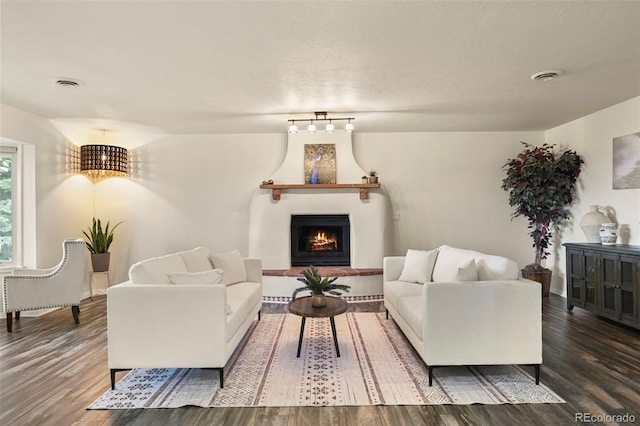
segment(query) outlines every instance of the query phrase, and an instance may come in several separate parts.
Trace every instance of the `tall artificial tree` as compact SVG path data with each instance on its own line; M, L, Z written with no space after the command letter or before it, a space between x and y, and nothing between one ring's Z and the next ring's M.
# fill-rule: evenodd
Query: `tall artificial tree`
M509 205L516 208L511 218L522 216L527 218L535 252L535 260L533 264L528 265L524 268L531 272L536 272L546 269L541 266L541 261L549 255L548 249L552 235L552 230L557 231L562 222L569 218L571 214L569 209L574 197L577 181L581 171L581 167L584 162L583 158L573 150L557 151L555 145L545 143L540 147L522 142L526 148L516 158L510 159L502 166L508 176L502 180L502 189L509 192Z

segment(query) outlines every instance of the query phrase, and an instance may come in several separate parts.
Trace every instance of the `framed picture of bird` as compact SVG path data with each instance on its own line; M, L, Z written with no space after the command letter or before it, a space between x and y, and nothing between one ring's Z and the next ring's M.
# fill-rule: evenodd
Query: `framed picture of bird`
M335 144L305 144L304 155L304 166L305 184L336 184L336 155Z

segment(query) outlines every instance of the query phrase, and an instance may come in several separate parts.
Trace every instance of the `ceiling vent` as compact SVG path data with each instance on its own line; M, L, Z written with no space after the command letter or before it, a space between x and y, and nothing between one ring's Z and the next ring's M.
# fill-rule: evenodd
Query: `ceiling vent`
M58 85L64 87L77 87L81 85L81 82L77 80L67 79L58 79L54 82Z
M553 79L563 74L561 70L546 70L544 71L538 72L530 76L531 80L542 81L548 81Z

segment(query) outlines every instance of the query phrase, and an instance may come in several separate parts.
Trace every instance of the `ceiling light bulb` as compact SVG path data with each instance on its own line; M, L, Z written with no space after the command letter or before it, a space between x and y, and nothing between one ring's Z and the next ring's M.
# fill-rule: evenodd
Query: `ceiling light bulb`
M353 124L349 121L345 126L345 131L349 133L351 133L352 132L354 128Z
M290 134L296 134L298 132L298 128L297 125L293 124L292 123L289 127L289 130L288 130Z
M331 133L333 133L335 129L335 125L330 122L326 125L326 132Z
M312 121L312 123L308 125L307 129L308 133L314 133L316 132L316 128L315 123L314 125Z

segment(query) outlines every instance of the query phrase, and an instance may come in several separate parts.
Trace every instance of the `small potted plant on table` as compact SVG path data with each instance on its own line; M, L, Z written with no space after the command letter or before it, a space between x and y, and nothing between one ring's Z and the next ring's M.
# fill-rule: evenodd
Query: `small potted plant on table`
M373 169L372 168L369 172L368 182L371 184L379 183L378 182L378 178L377 171Z
M108 221L103 231L100 219L93 218L92 226L88 231L83 231L83 233L86 238L86 245L91 254L92 266L94 272L105 272L109 270L110 258L109 248L113 240L113 235L114 231L122 222L118 223L110 229Z
M312 294L312 307L322 307L326 306L326 298L325 293L338 296L342 293L339 291L349 292L350 287L351 286L333 283L337 280L337 277L330 278L321 276L318 270L313 265L302 271L303 277L296 278L305 285L296 289L295 289L292 295L292 300L296 298L297 294L303 291L310 291Z

